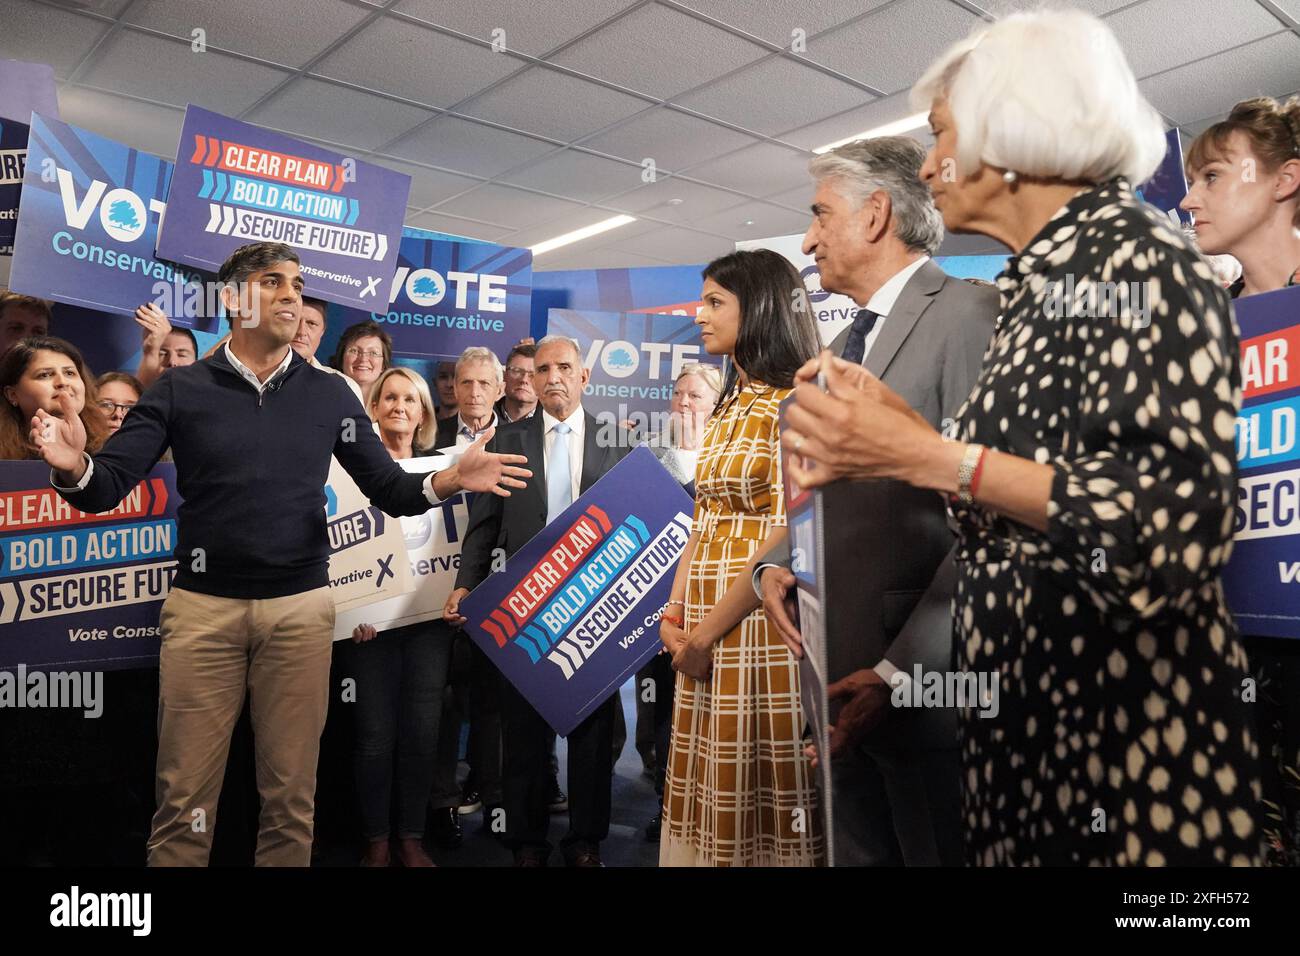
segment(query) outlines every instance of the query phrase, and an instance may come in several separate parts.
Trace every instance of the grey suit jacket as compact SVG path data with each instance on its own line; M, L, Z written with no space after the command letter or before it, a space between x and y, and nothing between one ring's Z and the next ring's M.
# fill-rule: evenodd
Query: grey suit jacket
M954 541L940 495L893 480L837 482L824 490L826 566L831 607L825 609L829 678L833 681L861 669L874 667L883 658L911 676L917 663L926 671L947 671L953 662L951 603L955 578L952 555ZM863 364L939 430L967 397L979 372L999 308L997 291L948 276L934 262L925 263L907 282ZM868 743L874 746L956 747L956 712L950 709L895 710ZM761 563L790 566L789 540L768 554ZM842 354L848 334L847 327L830 346L835 355Z

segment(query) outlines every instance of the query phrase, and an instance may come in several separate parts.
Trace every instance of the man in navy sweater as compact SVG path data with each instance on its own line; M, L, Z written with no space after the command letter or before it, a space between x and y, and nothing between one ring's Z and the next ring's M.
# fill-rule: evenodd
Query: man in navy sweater
M94 459L85 454L85 430L69 406L61 416L36 415L31 437L52 469L52 485L74 508L93 513L112 509L171 447L183 502L178 511L177 574L161 614L158 805L148 846L150 865L206 865L230 740L248 688L255 737L257 776L262 801L256 864L308 866L313 832L317 758L327 707L334 607L328 584L328 551L324 492L331 456L336 457L375 506L394 516L421 514L461 489L507 496L530 476L524 456L485 453L491 429L449 470L423 475L405 473L384 450L360 402L340 378L315 369L289 347L299 327L303 282L296 253L283 243L257 243L237 249L221 268L222 297L231 325L230 340L209 358L160 377Z

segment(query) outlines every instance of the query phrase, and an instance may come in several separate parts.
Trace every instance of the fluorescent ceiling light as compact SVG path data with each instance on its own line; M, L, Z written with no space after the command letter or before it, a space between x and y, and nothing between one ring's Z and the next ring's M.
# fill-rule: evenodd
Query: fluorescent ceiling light
M919 112L873 129L834 141L813 150L814 154L822 154L845 144L859 140L883 136L894 135L924 126L928 119L928 112Z
M628 215L618 215L594 224L544 241L530 248L535 257L544 253L636 221L636 218Z

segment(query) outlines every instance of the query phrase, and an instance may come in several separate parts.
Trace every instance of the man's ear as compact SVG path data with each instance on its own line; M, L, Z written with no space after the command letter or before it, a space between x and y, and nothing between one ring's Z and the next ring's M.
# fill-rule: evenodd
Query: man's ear
M888 193L883 190L877 190L865 199L861 212L865 239L871 242L879 242L884 236L889 227L889 222L892 209L892 204Z
M238 286L232 283L229 283L222 286L220 293L221 301L228 317L235 316L239 313Z

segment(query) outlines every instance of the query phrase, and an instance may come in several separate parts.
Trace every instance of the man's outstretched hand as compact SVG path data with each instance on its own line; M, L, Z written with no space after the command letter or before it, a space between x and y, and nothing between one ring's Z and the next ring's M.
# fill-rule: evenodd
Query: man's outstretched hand
M85 471L84 452L87 437L84 425L74 409L71 396L63 392L55 398L59 404L62 418L56 417L39 408L31 421L30 440L40 453L42 459L59 474L61 481L70 477L69 486L80 480Z
M531 471L520 466L527 464L527 457L520 455L499 454L486 452L484 447L497 430L493 427L488 429L463 453L457 465L459 483L463 490L474 492L491 492L503 497L510 497L510 488L526 488L525 480L533 475Z

